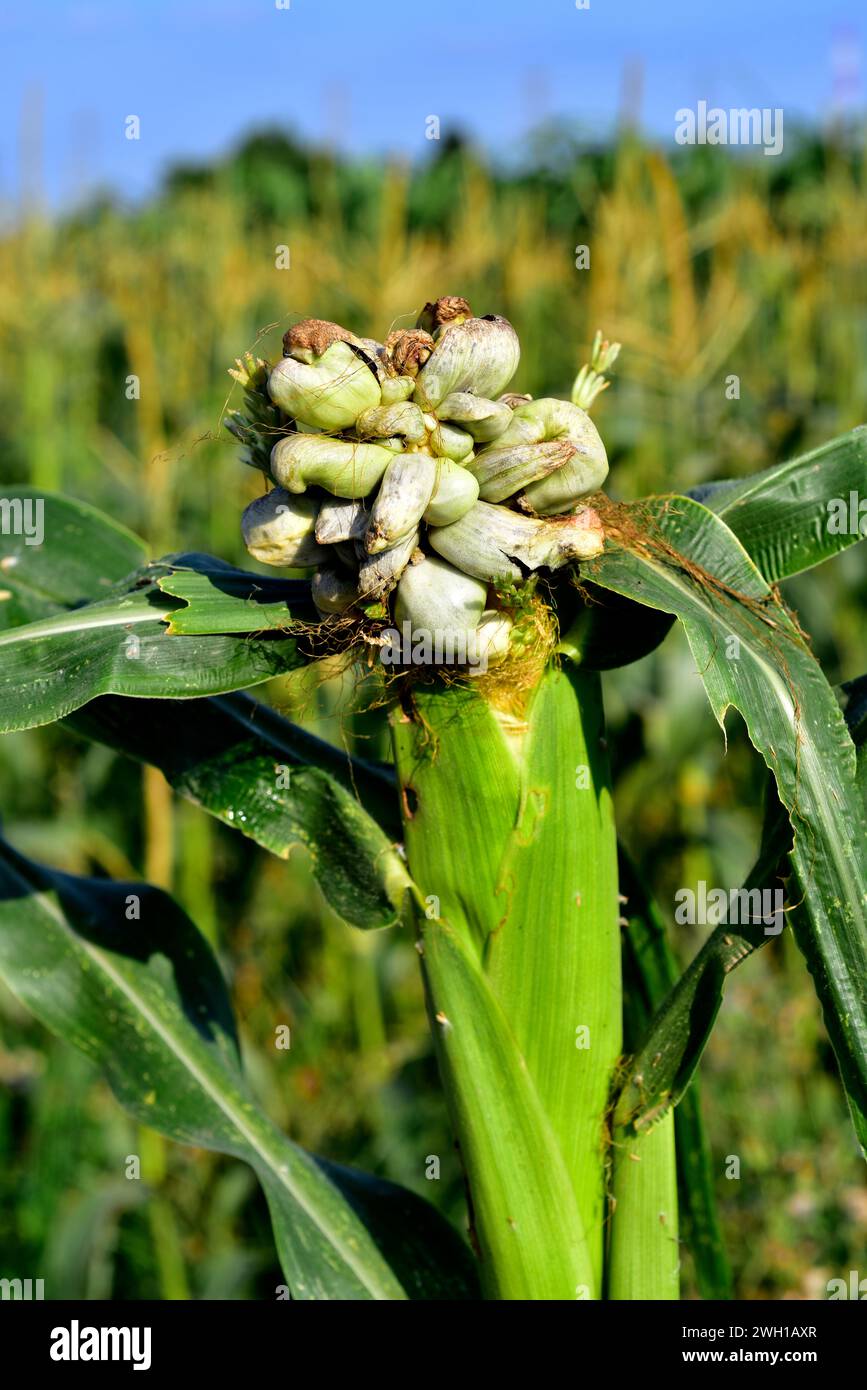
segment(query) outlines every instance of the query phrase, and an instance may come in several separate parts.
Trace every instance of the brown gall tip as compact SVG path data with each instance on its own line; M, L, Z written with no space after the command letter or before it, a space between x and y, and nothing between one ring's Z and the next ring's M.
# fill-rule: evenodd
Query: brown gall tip
M334 342L355 343L355 337L341 326L333 322L315 319L305 319L291 327L283 337L283 356L296 356L299 352L310 353L319 358Z
M433 352L435 345L433 338L428 332L420 329L396 330L388 335L385 345L387 358L396 375L415 377Z
M442 296L434 302L428 302L420 313L417 323L417 327L433 334L440 329L453 326L473 317L473 312L468 301L460 296Z

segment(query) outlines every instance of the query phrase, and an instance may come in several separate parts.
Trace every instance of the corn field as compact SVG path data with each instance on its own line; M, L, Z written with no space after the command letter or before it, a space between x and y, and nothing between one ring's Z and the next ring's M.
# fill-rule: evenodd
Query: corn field
M286 329L308 315L386 331L413 327L418 308L445 286L517 326L523 351L515 391L565 396L598 331L622 345L612 382L593 410L610 459L609 494L619 501L754 473L859 426L867 397L867 171L857 143L807 140L779 173L737 158L669 157L631 134L592 156L561 148L557 163L507 175L458 143L425 168L340 162L263 134L218 168L178 170L147 205L126 211L106 201L57 219L26 208L0 238L0 467L3 484L80 498L143 538L151 555L207 551L235 565L248 563L237 519L262 488L222 423L242 394L226 371L245 349L275 361ZM228 976L248 1077L271 1121L304 1147L365 1168L423 1195L459 1228L464 1214L463 1178L438 1084L416 954L408 934L353 932L323 899L306 856L268 857L173 791L161 773L53 725L7 735L0 750L0 790L16 850L71 874L138 880L169 890L206 937ZM177 1146L119 1108L93 1063L43 1031L6 987L0 986L0 1244L11 1266L41 1268L67 1298L259 1298L280 1282L264 1199L250 1170L204 1148ZM819 1008L788 931L732 979L701 1073L704 1109L733 1286L739 1298L822 1297L828 1280L862 1259L867 1225L863 1169ZM681 884L742 882L761 826L762 778L741 720L729 717L727 747L708 715L687 644L680 632L642 661L604 674L616 820L656 901L668 907ZM386 756L388 730L376 703L337 661L327 681L303 671L271 678L256 695L335 747L371 761ZM863 670L864 559L856 546L816 575L786 579L784 588L832 684ZM682 968L704 942L702 927L678 926L671 941ZM123 1155L141 1153L144 1185L123 1182ZM680 1296L701 1293L701 1277L684 1254ZM745 1177L726 1177L725 1156L741 1155ZM276 1027L285 1027L292 1046L274 1052Z

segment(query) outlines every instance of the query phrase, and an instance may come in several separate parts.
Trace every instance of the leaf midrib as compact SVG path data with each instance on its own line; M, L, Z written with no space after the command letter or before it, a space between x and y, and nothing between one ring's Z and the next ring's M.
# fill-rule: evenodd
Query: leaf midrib
M106 611L94 605L88 605L81 609L70 611L0 632L0 646L7 645L45 638L120 626L125 627L135 624L168 622L173 609L159 609L149 600L142 606L143 601L130 600L127 606Z

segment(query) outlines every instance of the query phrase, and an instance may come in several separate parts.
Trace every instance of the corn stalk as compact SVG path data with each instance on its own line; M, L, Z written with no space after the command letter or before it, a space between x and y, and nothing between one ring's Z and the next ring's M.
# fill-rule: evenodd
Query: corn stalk
M419 896L415 917L428 1002L457 1139L466 1170L484 1286L493 1297L598 1297L601 1293L605 1231L606 1107L621 1043L620 956L616 843L598 676L548 667L521 711L498 708L498 694L441 686L416 693L412 713L402 710L392 718L394 754L401 792L406 853ZM516 1171L515 1156L534 1149L521 1132L532 1115L536 1129L534 1169ZM511 1190L503 1189L504 1172L517 1177Z

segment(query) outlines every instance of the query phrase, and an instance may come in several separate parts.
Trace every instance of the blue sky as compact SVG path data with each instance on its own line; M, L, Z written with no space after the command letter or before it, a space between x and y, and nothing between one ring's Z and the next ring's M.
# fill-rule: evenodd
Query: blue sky
M562 0L288 0L200 0L60 0L22 5L0 0L3 82L0 88L0 197L7 205L35 184L55 207L100 184L135 199L150 191L171 161L209 159L254 127L279 122L314 140L328 140L353 153L425 153L425 117L467 130L498 156L515 157L528 126L546 117L572 117L592 132L605 133L621 108L625 72L640 73L640 111L643 127L670 140L676 110L704 99L719 106L782 106L787 121L826 118L837 95L864 107L864 82L857 70L867 19L857 0L724 0L711 6L696 0L594 0L586 11ZM124 119L133 113L142 121L139 141L125 139Z

